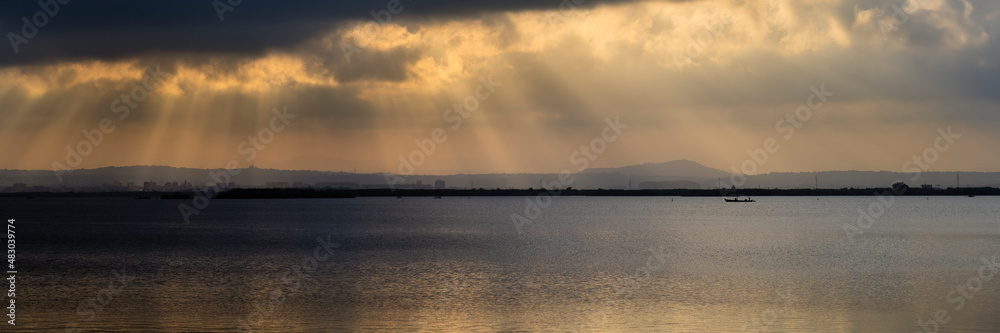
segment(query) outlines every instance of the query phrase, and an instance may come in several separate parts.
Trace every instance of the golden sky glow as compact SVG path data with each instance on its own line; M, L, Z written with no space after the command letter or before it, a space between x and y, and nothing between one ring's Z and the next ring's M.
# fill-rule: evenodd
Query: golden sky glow
M416 173L501 172L557 172L570 166L569 153L600 135L606 118L618 117L631 127L592 166L618 166L687 158L725 171L747 159L746 150L760 148L765 138L778 138L781 147L759 171L893 170L934 142L938 128L950 126L963 137L931 170L1000 171L998 119L998 50L995 40L1000 6L990 2L932 0L895 2L824 0L727 1L641 2L573 10L497 12L467 18L397 20L381 28L373 21L353 21L292 47L276 48L262 54L161 52L122 59L73 60L0 67L0 168L51 169L52 162L66 162L66 147L86 139L80 131L96 129L102 118L112 118L116 127L77 168L123 165L161 165L214 168L241 157L237 145L267 125L275 107L298 115L259 155L253 164L270 168L373 172L396 171L399 157L419 148L413 142L429 138L435 128L444 128L447 136ZM836 93L786 141L774 123L794 111L821 85ZM123 120L112 110L114 101L141 84L147 67L159 67L170 75ZM482 76L502 83L456 130L444 119L447 110L475 94ZM893 20L893 4L899 2L907 20ZM358 48L347 61L342 45Z

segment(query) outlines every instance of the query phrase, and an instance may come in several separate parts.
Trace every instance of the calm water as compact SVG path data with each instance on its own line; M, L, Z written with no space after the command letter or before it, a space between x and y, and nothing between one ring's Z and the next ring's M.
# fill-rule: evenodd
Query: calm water
M261 332L403 331L412 332L524 331L829 332L919 332L918 320L942 332L1000 332L1000 271L994 279L976 277L994 274L980 258L1000 258L1000 197L897 198L881 217L861 223L869 228L845 232L845 224L857 225L860 208L868 209L875 197L760 197L754 204L724 204L721 198L614 198L560 197L519 234L511 221L511 213L524 213L527 198L445 198L286 199L282 200L215 200L189 225L184 225L177 207L181 201L120 198L0 199L0 219L17 218L19 268L17 332L61 332L70 322L83 332L236 332L242 320ZM314 250L327 235L340 245L330 253ZM946 323L926 323L940 311Z

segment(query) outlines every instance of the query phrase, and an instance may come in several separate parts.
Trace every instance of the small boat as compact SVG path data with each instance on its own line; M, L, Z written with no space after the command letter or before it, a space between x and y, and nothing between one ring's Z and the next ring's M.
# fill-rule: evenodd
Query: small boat
M440 199L443 197L439 196L435 196L434 199Z
M975 195L971 194L969 195L967 196L969 197L975 197Z
M750 198L744 199L739 199L739 197L738 197L734 199L725 199L724 198L725 202L754 202L756 201Z

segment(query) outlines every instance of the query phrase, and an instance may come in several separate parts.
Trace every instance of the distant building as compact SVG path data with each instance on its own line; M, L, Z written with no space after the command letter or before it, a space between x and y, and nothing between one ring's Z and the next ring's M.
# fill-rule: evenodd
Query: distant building
M23 183L14 183L12 186L12 191L15 192L26 192L28 187L27 188L27 184Z
M443 180L439 180L441 179L434 181L434 188L437 189L446 189L446 182Z
M305 188L310 187L307 185L303 182L294 182L292 185L293 188Z
M158 186L156 182L144 182L143 185L143 191L148 192L152 191L156 191Z

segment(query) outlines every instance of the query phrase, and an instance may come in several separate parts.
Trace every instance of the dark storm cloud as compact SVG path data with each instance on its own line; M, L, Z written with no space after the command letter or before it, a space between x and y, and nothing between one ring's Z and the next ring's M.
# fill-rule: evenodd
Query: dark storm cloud
M19 0L0 3L0 30L5 37L0 57L0 65L20 64L86 58L112 59L164 52L253 53L294 45L349 20L376 20L370 12L386 10L389 1L383 0L339 1L299 0L275 1L247 0L220 0L216 3L239 3L226 13L222 22L212 0L152 0L146 1L118 0L98 1L42 0L54 15L47 14L35 0ZM589 7L601 4L627 2L632 0L506 0L484 1L428 0L402 0L402 10L392 18L410 20L475 16L493 12L563 8L568 4L581 7ZM34 35L31 27L25 32L22 17L30 21L37 16L37 22L44 23ZM27 41L18 45L16 54L11 33Z

